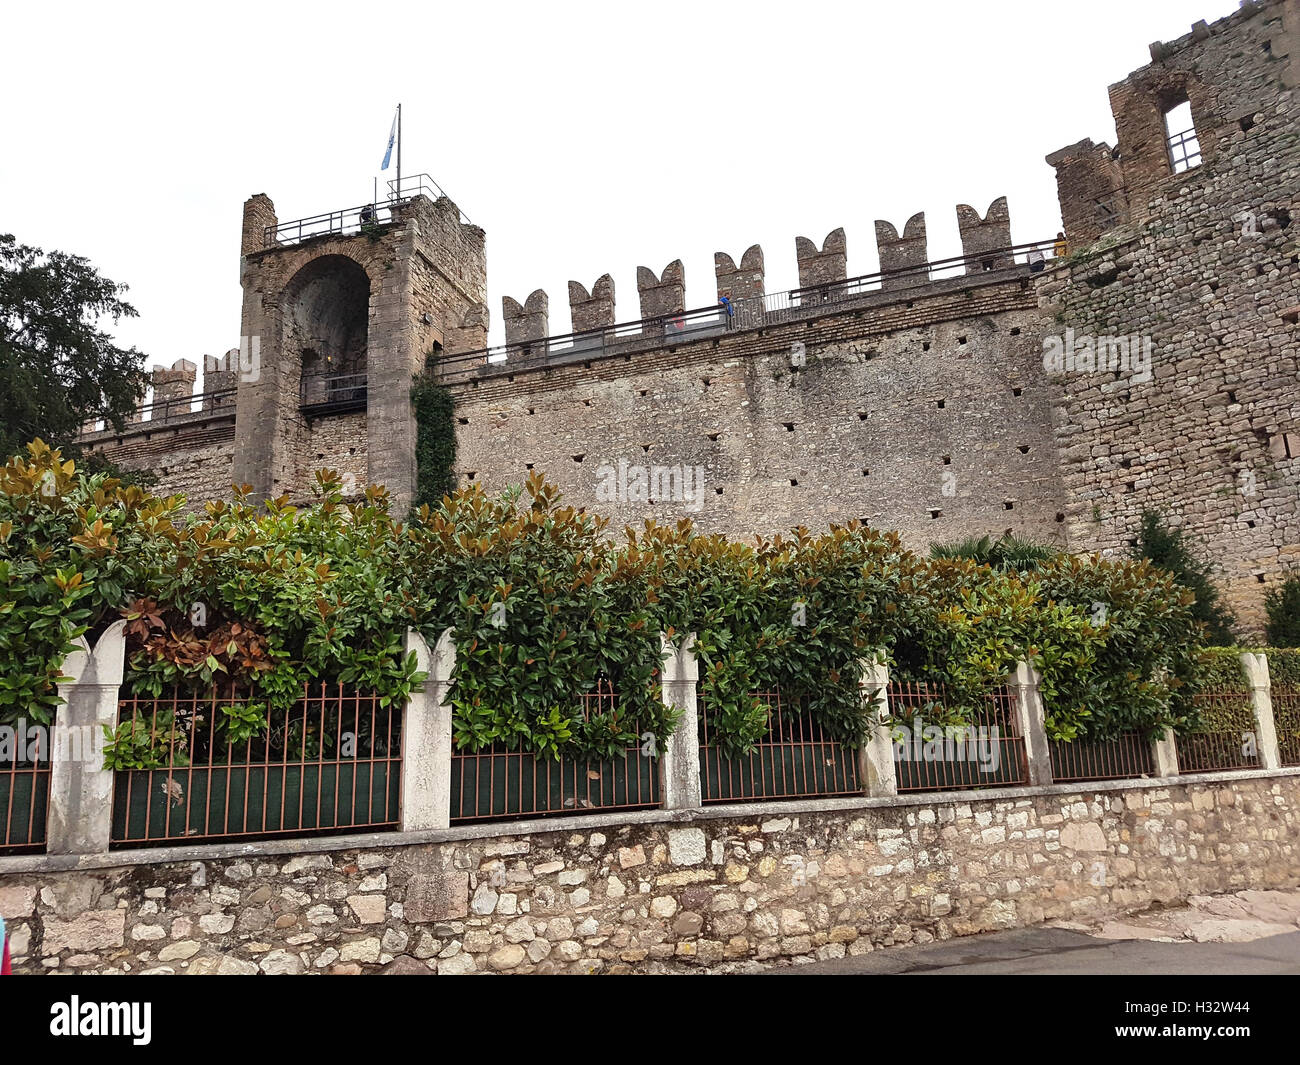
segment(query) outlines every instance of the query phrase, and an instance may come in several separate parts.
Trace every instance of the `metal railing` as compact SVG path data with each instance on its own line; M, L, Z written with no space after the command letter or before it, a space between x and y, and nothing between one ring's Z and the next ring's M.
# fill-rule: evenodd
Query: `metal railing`
M1182 173L1200 165L1202 161L1201 147L1195 129L1189 129L1180 133L1169 135L1167 142L1170 162L1175 174Z
M130 420L125 423L123 431L127 432L138 426L160 425L201 415L226 411L233 413L238 391L232 387L149 402L140 406ZM92 425L88 422L82 429L82 435L113 430L111 424L103 419L96 419Z
M896 271L881 271L831 283L800 288L611 325L604 328L494 346L442 357L437 363L439 378L445 382L510 373L545 366L560 366L647 349L664 347L802 319L875 298L885 303L905 297L909 290L935 282L1005 270L1028 271L1032 259L1046 263L1052 259L1055 240L1047 240L943 259Z
M558 759L540 757L529 751L509 750L499 741L477 751L453 750L451 761L451 823L511 819L657 807L662 802L657 758L634 741L613 758L595 759L562 754ZM617 692L603 684L595 691L582 696L581 712L585 721L596 715L617 715L619 703ZM639 729L630 730L639 737Z
M265 227L264 236L264 246L268 248L291 245L310 239L333 234L342 235L355 235L370 227L382 226L398 220L396 210L406 201L398 200L393 202L364 204Z
M162 400L156 399L139 407L140 421L159 423L171 421L191 415L209 412L226 407L233 407L236 400L237 388L226 388L192 395L175 397Z
M135 698L119 700L119 723L111 756L127 758L146 767L115 771L111 845L159 845L208 839L328 834L342 831L392 829L399 824L402 715L401 705L382 706L378 697L333 684L309 684L294 707L276 712L231 687L214 687L203 694L175 691L161 699Z
M367 376L365 372L348 374L326 373L303 374L300 386L300 407L305 410L314 411L353 409L365 406L367 395Z
M51 770L49 746L49 736L53 729L52 724L39 733L30 734L15 727L11 756L0 764L0 851L0 855L44 850Z
M1053 781L1060 783L1148 777L1155 775L1151 740L1140 732L1127 732L1109 740L1077 739L1069 742L1049 740L1049 748Z
M1193 696L1194 703L1205 719L1205 725L1197 731L1176 736L1175 741L1180 774L1258 768L1260 764L1257 745L1256 727L1250 692L1225 689L1200 691Z
M451 198L428 173L402 176L399 189L396 179L386 181L389 192L389 200L401 203L407 202L421 194L435 201L444 197L451 201ZM460 223L470 225L474 224L457 205Z
M701 792L704 804L862 794L862 786L858 779L856 753L833 738L800 706L783 703L779 692L754 693L768 714L764 733L749 754L733 754L721 743L712 724L707 701L701 691L697 698Z
M1029 781L1026 751L1017 716L1015 695L1005 687L987 693L985 707L964 715L961 724L946 725L952 717L945 687L924 683L896 682L888 687L889 712L895 724L894 761L898 792L910 792L1028 785Z
M388 181L389 194L386 201L373 202L264 227L264 247L269 248L296 244L302 241L331 234L352 235L399 220L397 209L422 195L436 200L447 195L427 173L402 177L400 191L393 180ZM462 223L473 224L461 211L459 216Z

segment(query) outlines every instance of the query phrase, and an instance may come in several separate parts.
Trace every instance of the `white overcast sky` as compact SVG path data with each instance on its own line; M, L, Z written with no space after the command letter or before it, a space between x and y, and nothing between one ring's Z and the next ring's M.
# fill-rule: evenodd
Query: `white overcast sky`
M282 221L365 202L377 175L396 102L403 102L403 173L429 172L487 235L491 342L501 342L501 298L548 290L551 333L568 332L567 281L614 275L619 321L639 318L635 268L684 260L688 307L714 302L713 253L763 244L769 293L797 285L794 239L846 227L850 276L877 269L873 219L903 224L914 211L926 210L931 259L960 253L953 206L968 202L982 213L996 196L1008 195L1015 242L1052 237L1061 224L1048 152L1085 137L1114 142L1106 87L1149 61L1147 44L1184 35L1196 19L1219 19L1239 6L1234 0L929 0L923 3L708 3L275 3L249 4L7 3L2 16L7 62L0 108L0 229L29 244L85 255L110 278L127 283L140 316L116 330L157 364L222 352L239 342L238 257L242 201L256 191L270 195Z

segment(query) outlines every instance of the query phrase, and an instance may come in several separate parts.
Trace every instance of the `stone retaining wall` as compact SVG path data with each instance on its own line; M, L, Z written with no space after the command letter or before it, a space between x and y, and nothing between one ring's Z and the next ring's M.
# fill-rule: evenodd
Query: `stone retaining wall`
M831 800L714 808L683 815L660 811L405 834L127 852L89 858L0 858L0 908L9 923L15 970L121 973L600 972L727 971L765 961L800 962L1059 919L1085 920L1215 892L1300 885L1300 770L1227 774L1172 781L1135 781L878 800Z

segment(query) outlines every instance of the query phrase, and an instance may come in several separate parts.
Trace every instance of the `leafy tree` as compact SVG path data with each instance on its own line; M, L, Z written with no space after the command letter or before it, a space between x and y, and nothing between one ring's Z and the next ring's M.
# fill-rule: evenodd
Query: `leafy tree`
M57 251L50 252L18 243L13 235L0 234L0 394L5 398L0 423L0 456L19 454L27 442L38 437L55 445L70 445L85 420L102 417L120 430L145 392L144 355L134 348L122 348L98 325L105 317L114 323L137 315L135 309L122 299L126 287L103 276L84 258Z
M1236 622L1232 613L1220 600L1218 590L1211 581L1212 564L1199 558L1187 540L1183 529L1170 527L1159 512L1143 511L1138 542L1133 553L1135 557L1147 559L1160 568L1172 573L1179 584L1193 592L1196 601L1192 608L1192 617L1206 626L1206 636L1209 643L1215 645L1229 645L1234 642L1233 629Z
M1265 604L1267 619L1265 629L1269 645L1273 647L1300 647L1300 575L1294 575L1287 578L1281 586L1265 592Z

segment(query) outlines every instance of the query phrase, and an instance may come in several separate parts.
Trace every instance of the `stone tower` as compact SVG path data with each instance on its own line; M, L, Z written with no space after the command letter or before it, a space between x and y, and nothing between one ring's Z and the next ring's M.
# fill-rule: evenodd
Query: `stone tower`
M463 221L456 205L446 197L412 196L395 205L381 205L370 219L360 209L279 225L271 199L259 193L245 201L241 245L242 304L233 481L251 485L258 499L286 494L300 498L313 470L328 466L342 473L346 492L373 482L387 487L399 512L409 504L415 487L415 427L410 398L412 378L430 353L469 350L487 344L485 237L482 230Z

